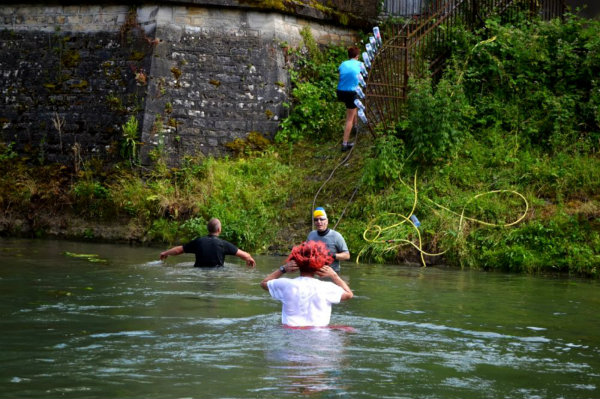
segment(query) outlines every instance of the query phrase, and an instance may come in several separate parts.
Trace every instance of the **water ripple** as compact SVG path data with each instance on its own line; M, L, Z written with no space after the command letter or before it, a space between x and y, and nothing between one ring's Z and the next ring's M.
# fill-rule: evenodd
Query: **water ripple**
M374 322L402 327L412 327L423 330L444 331L456 332L465 335L489 339L500 339L517 340L527 342L533 342L546 343L550 342L550 339L540 336L534 336L524 337L509 335L488 331L478 331L430 323L415 322L372 318L363 318L370 322Z
M90 337L95 338L103 338L119 336L134 337L151 337L155 335L150 331L118 331L120 332L106 333L101 333L91 334Z

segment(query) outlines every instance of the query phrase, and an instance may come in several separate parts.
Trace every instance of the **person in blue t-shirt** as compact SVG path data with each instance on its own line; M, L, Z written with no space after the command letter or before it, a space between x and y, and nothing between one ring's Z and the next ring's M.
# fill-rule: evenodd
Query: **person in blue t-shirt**
M344 103L346 107L346 118L341 151L343 152L352 148L355 143L349 142L350 134L357 118L357 106L353 103L357 96L355 91L359 83L358 76L360 72L361 61L358 61L360 50L356 47L352 47L348 48L348 59L340 64L339 68L339 80L337 88L337 96L338 100Z

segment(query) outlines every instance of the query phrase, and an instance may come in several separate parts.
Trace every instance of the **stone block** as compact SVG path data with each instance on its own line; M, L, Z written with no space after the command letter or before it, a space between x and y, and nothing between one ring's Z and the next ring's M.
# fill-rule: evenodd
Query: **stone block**
M204 116L204 112L200 111L196 111L201 113L202 115L201 116L197 116L191 115L189 116L194 118L192 121L192 126L195 128L215 128L215 123L211 120L205 118Z
M81 6L77 5L67 5L62 7L62 15L76 15L80 13L80 10Z
M193 20L191 17L187 16L175 16L174 19L174 23L178 25L193 25Z
M104 9L100 6L90 5L85 5L87 6L82 6L80 9L80 14L85 15L96 15L100 14L103 10Z
M244 120L219 120L215 122L215 129L219 129L225 131L240 131L247 132L247 122Z

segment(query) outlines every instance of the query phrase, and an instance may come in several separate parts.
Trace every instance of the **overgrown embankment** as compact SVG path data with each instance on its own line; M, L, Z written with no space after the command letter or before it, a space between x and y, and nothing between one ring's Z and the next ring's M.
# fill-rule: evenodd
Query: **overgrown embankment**
M224 237L252 252L286 252L290 246L303 240L311 227L310 211L313 203L327 208L331 221L345 237L355 260L384 262L413 261L430 263L441 262L449 265L520 272L567 272L578 275L599 276L600 254L600 23L569 17L563 22L513 21L510 26L488 20L485 29L476 33L454 32L453 57L439 83L415 79L405 111L395 129L370 134L361 129L355 149L348 158L338 151L344 107L334 99L338 65L344 58L344 48L319 49L305 31L305 45L290 55L296 59L297 70L290 71L294 86L291 114L282 124L275 144L255 134L230 144L235 157L186 159L178 169L169 169L159 155L151 171L135 165L136 140L123 141L126 159L116 168L94 161L87 162L76 175L58 164L33 167L5 145L0 156L0 202L3 212L2 229L5 234L60 235L162 243L168 245L205 233L205 221L217 215L224 223ZM404 219L414 213L422 223L418 231Z

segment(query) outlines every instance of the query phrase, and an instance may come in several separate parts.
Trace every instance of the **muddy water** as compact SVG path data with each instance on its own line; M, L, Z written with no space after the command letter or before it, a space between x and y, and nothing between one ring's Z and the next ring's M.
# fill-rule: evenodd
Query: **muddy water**
M416 397L423 398L600 398L600 287L597 281L526 276L406 266L342 264L342 274L355 292L355 298L333 309L332 324L349 328L314 330L290 330L280 327L280 308L259 285L260 280L283 261L278 257L257 257L258 268L249 271L234 257L220 270L194 269L191 255L170 258L166 265L156 261L159 249L59 241L2 239L0 243L0 365L0 398L142 398L252 398L333 397L356 398Z

